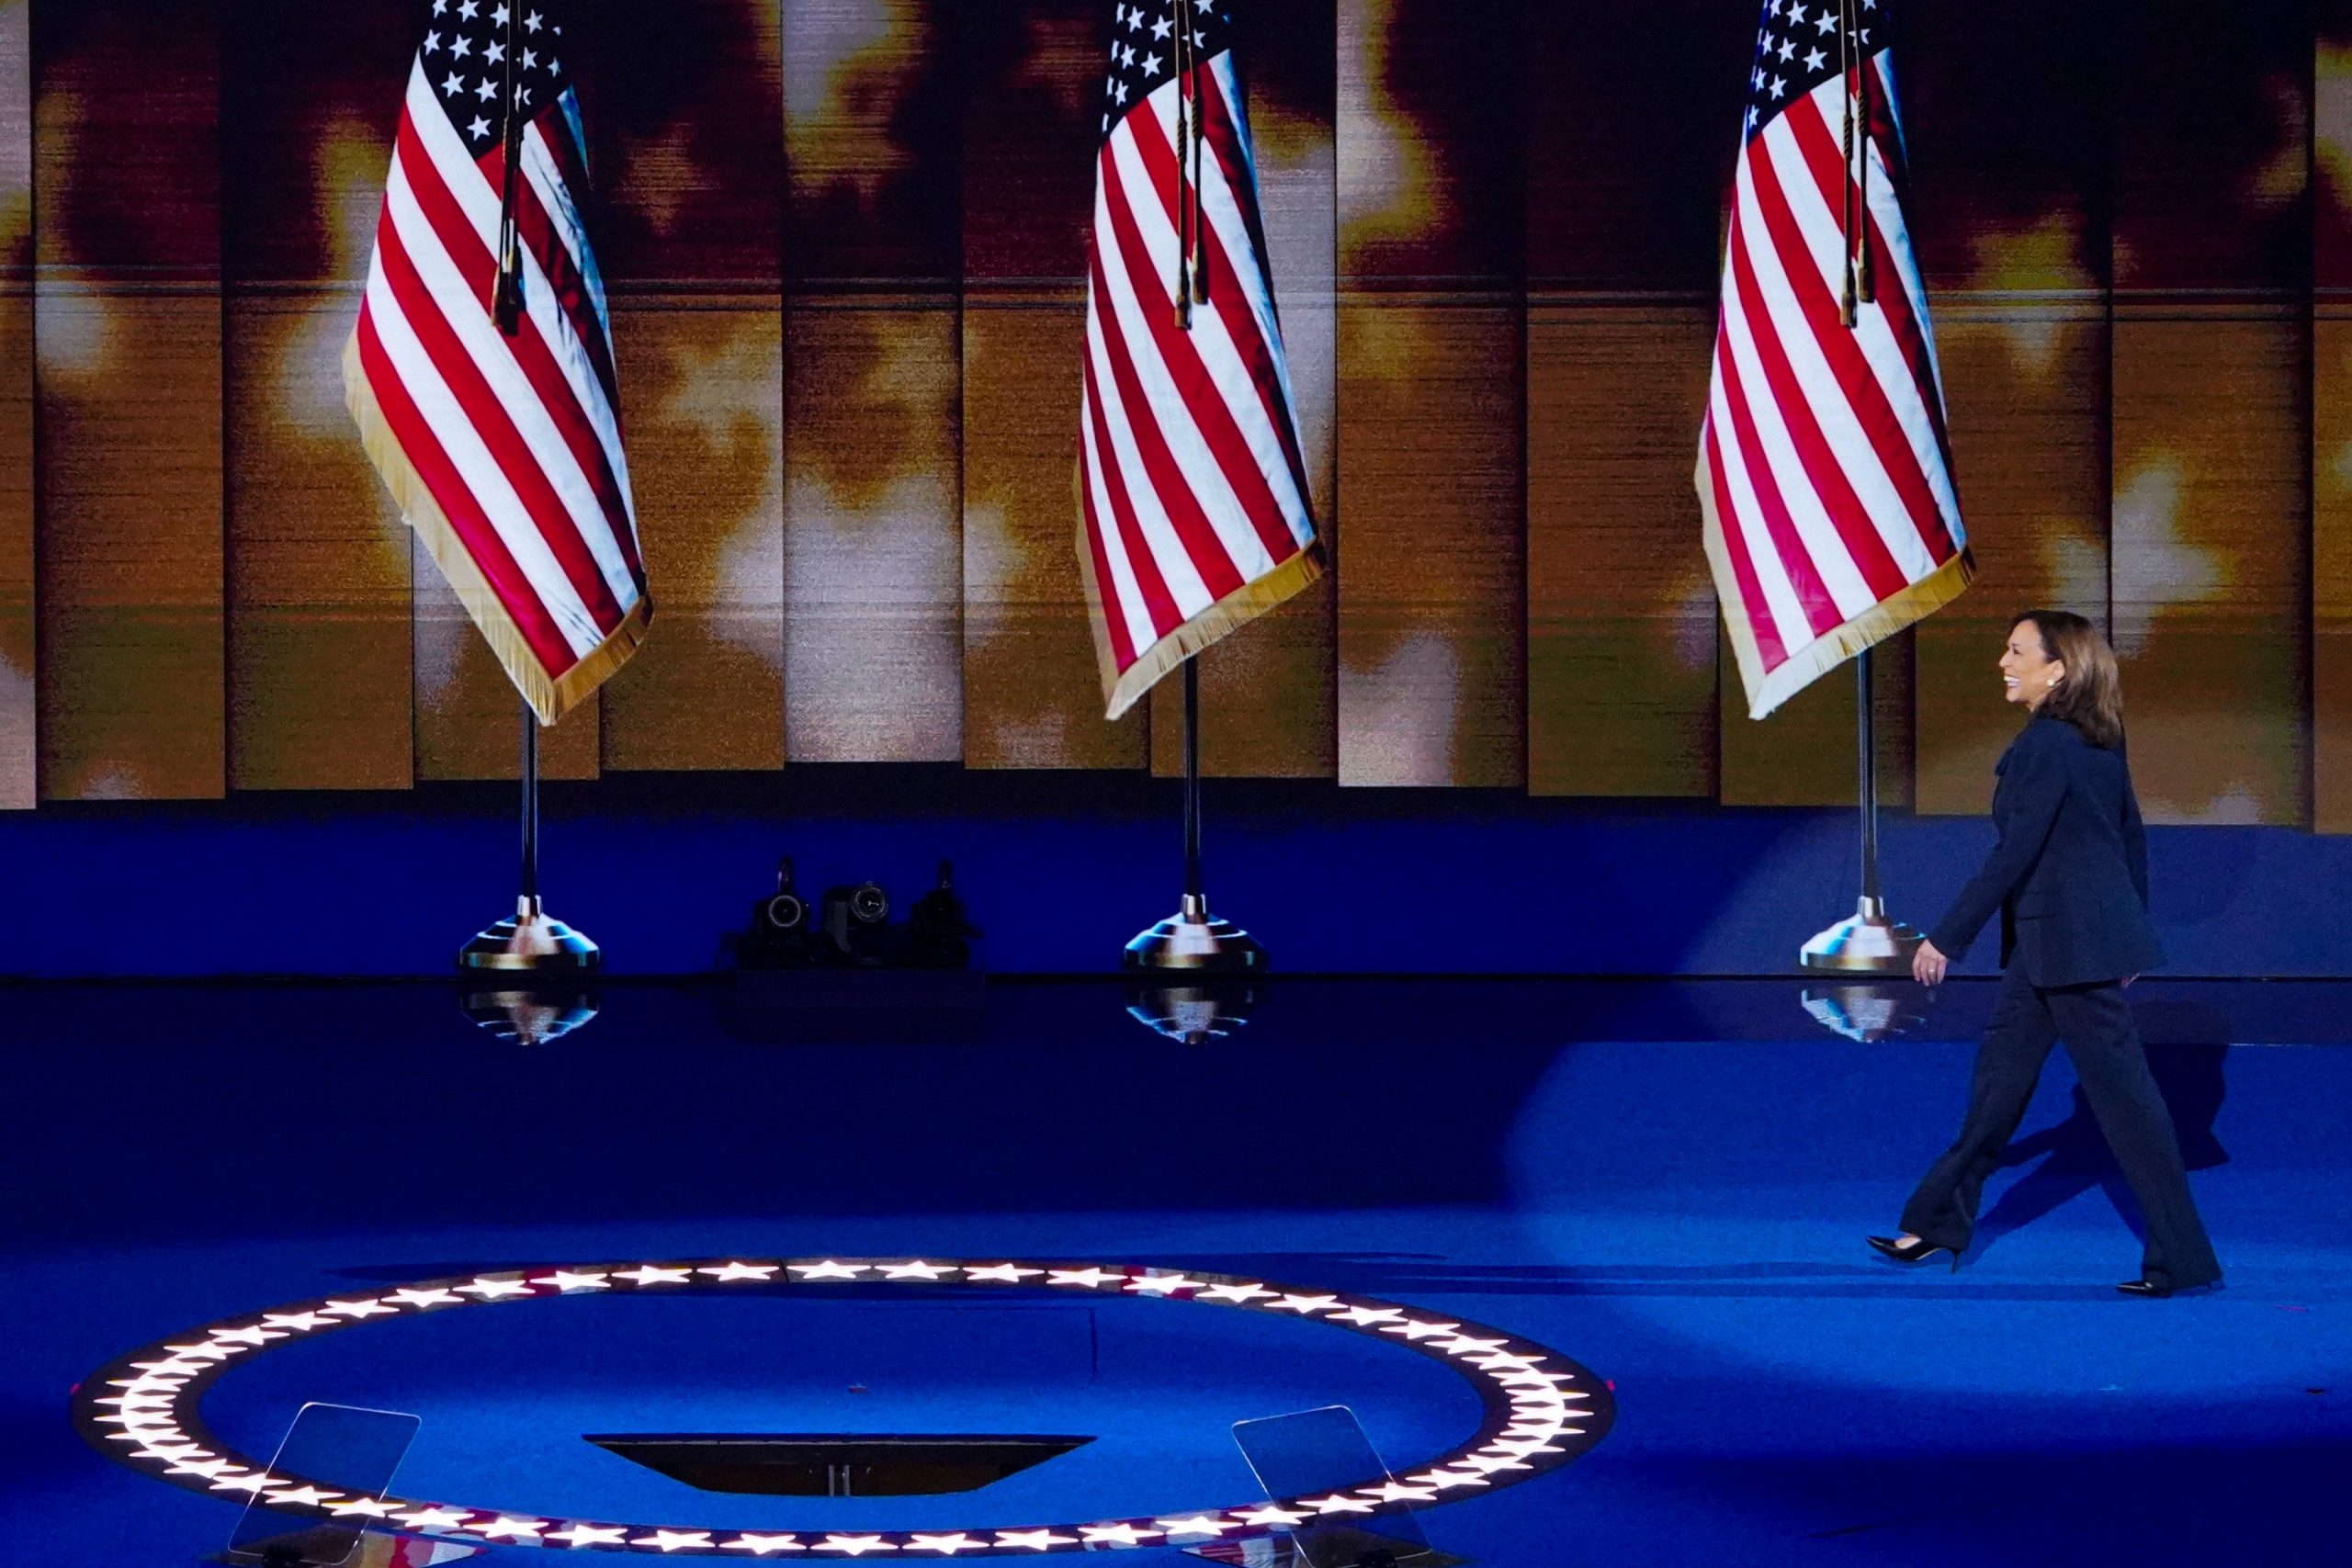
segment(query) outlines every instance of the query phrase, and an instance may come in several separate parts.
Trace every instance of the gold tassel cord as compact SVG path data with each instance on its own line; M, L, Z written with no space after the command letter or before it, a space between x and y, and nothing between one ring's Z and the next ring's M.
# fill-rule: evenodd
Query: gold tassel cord
M519 57L523 48L521 15L525 7L518 4L509 7L504 55L503 122L502 141L503 183L497 271L493 286L492 315L502 333L511 338L519 333L524 312L522 249L517 215L518 186L523 118L518 98Z
M1860 282L1854 260L1854 241L1857 231L1856 195L1853 175L1856 138L1854 82L1856 45L1854 20L1855 0L1841 0L1838 30L1841 72L1840 82L1843 108L1841 205L1842 284L1841 321L1848 329L1858 327Z
M1176 125L1175 141L1177 180L1175 201L1178 227L1176 265L1173 295L1176 322L1180 329L1190 330L1193 288L1190 274L1193 247L1192 220L1193 209L1186 154L1193 107L1188 99L1191 84L1191 29L1189 24L1189 0L1177 0L1173 48L1176 93Z
M1873 100L1871 85L1873 70L1860 17L1856 13L1853 55L1855 60L1854 97L1849 114L1860 129L1856 175L1859 190L1856 205L1860 215L1854 237L1857 253L1855 264L1857 299L1861 305L1874 302L1869 191L1871 153L1874 143ZM1855 0L1847 0L1850 9Z
M1186 27L1191 35L1187 46L1191 67L1189 81L1193 104L1191 184L1193 210L1191 214L1193 298L1196 303L1205 303L1208 298L1204 186L1202 174L1206 113L1199 51L1197 7L1193 0L1181 0ZM1184 151L1179 143L1180 159Z

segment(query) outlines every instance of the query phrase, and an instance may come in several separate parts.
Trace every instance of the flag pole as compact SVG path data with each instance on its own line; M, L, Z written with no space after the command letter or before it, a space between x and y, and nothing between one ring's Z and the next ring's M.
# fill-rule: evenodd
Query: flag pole
M459 968L557 976L576 975L601 967L601 952L592 940L543 912L538 883L539 720L527 700L522 704L521 859L516 913L480 932L459 951ZM492 314L500 332L510 338L519 333L525 310L521 242L516 214L524 119L517 98L518 58L523 50L523 5L509 8L504 62L502 206Z
M1860 803L1860 896L1855 915L1816 934L1801 948L1800 964L1804 968L1869 974L1906 975L1922 935L1912 926L1886 916L1881 886L1877 825L1878 802L1875 713L1872 698L1874 651L1866 648L1854 660L1857 672Z
M1198 666L1196 654L1183 662L1183 795L1184 889L1179 913L1154 925L1125 944L1125 965L1130 971L1181 971L1226 974L1258 972L1265 968L1266 955L1262 945L1238 926L1209 912L1203 888L1201 838L1202 807Z

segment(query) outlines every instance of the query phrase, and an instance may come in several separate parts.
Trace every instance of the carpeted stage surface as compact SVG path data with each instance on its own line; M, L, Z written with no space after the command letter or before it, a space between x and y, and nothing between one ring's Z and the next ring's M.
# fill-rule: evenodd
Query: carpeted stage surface
M2112 1292L2138 1263L2125 1198L2057 1057L1962 1269L1903 1272L1863 1249L1955 1123L1990 987L1954 985L1905 1039L1875 1044L1835 1038L1804 1012L1797 985L1276 981L1246 1030L1192 1047L1148 1032L1104 983L998 985L970 1026L743 1025L718 988L614 986L583 1032L526 1050L476 1030L445 987L24 987L0 993L9 1021L0 1562L131 1568L186 1563L225 1540L237 1509L107 1462L70 1427L69 1390L116 1355L198 1325L300 1301L517 1267L685 1258L1004 1258L1170 1266L1386 1299L1544 1342L1614 1384L1616 1428L1566 1470L1425 1511L1430 1539L1481 1563L1997 1564L2336 1561L2352 1431L2352 987L2149 982L2135 994L2230 1280L2219 1295L2150 1303ZM1477 1425L1477 1397L1437 1363L1302 1321L1039 1291L900 1292L854 1283L740 1295L593 1294L356 1325L232 1369L204 1406L218 1435L262 1455L305 1399L389 1406L424 1418L399 1486L407 1495L552 1515L818 1532L1136 1517L1259 1497L1230 1424L1325 1404L1351 1404L1395 1469L1419 1467ZM978 1433L1082 1434L1095 1441L978 1493L899 1499L728 1496L695 1491L582 1440L587 1433Z

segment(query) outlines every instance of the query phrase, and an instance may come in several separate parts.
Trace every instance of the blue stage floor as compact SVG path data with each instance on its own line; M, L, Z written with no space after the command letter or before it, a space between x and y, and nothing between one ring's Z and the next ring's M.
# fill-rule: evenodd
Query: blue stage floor
M1246 1030L1192 1047L1147 1032L1104 983L998 985L976 1022L735 1025L720 989L616 986L582 1032L526 1050L476 1030L438 987L0 989L9 1046L0 1563L177 1567L225 1540L236 1508L107 1461L71 1429L70 1390L117 1355L201 1325L433 1279L618 1259L998 1258L1167 1267L1377 1298L1550 1345L1614 1387L1617 1425L1586 1457L1519 1486L1453 1492L1421 1521L1439 1546L1486 1564L2297 1563L2339 1559L2352 1406L2352 987L2150 982L2135 992L2229 1282L2216 1296L2149 1303L2115 1294L2139 1257L2105 1153L2056 1057L1962 1269L1903 1272L1864 1250L1955 1124L1989 986L1955 985L1904 1039L1865 1044L1830 1036L1799 1006L1797 983L1275 982ZM204 1405L220 1438L261 1454L305 1399L392 1406L424 1417L400 1490L479 1507L744 1529L827 1533L1129 1517L1261 1497L1227 1433L1234 1420L1347 1403L1400 1471L1458 1443L1481 1417L1472 1389L1431 1360L1278 1316L1026 1290L926 1295L854 1284L780 1293L598 1294L354 1325L232 1368ZM979 1493L894 1500L723 1496L692 1490L582 1440L605 1432L1038 1432L1096 1441ZM1138 1565L1192 1561L1147 1547Z

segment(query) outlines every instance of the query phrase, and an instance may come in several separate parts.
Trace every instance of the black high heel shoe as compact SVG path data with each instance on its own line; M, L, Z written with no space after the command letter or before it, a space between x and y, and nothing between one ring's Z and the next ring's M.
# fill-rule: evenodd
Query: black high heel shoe
M1956 1272L1960 1263L1961 1250L1918 1237L1907 1243L1885 1236L1871 1235L1866 1237L1868 1244L1879 1253L1891 1260L1906 1265L1914 1265L1923 1262L1939 1251L1951 1253L1951 1268Z

